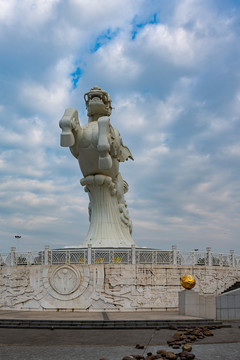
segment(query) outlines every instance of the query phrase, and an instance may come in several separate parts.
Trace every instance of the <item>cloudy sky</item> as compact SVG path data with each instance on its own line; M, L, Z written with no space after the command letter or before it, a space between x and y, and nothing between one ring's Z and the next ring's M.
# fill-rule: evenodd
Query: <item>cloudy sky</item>
M135 160L121 163L121 173L130 186L126 197L133 224L133 236L137 245L169 250L173 244L183 250L204 249L209 245L215 252L227 252L232 248L239 254L240 226L240 52L240 2L236 0L61 0L0 0L0 151L0 251L6 252L17 243L14 235L22 235L18 245L21 251L39 250L48 244L51 248L79 245L88 231L88 197L78 182L82 176L77 162L68 149L60 147L60 131L58 124L66 108L71 107L78 109L81 124L87 124L87 119L83 95L96 84L110 93L114 109L111 118L112 125L119 130L125 144L130 148Z

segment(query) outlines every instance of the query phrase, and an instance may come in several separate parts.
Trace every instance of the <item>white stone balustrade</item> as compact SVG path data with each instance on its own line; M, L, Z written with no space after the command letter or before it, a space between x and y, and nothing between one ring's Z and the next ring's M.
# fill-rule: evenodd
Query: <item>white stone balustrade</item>
M235 254L231 249L229 254L216 253L211 251L211 248L206 248L206 251L189 251L177 250L176 245L172 246L172 250L161 250L146 248L139 248L134 245L127 248L93 248L90 244L87 248L65 249L51 249L47 245L43 251L25 252L17 252L14 246L9 253L0 253L0 266L33 265L47 265L70 264L134 264L162 264L180 266L210 266L233 267L240 268L240 255Z

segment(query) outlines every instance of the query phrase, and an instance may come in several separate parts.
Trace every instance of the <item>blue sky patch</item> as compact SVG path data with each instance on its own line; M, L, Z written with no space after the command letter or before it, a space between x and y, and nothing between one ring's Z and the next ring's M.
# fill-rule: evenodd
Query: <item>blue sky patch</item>
M75 71L74 72L70 74L72 78L73 88L74 89L78 88L77 87L78 82L83 72L80 68L81 67L77 67Z
M156 24L160 21L158 21L157 13L153 13L155 14L151 15L150 19L146 19L145 21L137 23L139 22L135 21L138 19L134 19L133 24L132 36L132 40L134 40L139 31L144 27L149 24Z
M90 48L90 52L93 53L97 51L100 47L104 45L108 42L115 38L119 33L120 29L118 28L114 30L111 30L110 28L100 34L96 39L94 43Z

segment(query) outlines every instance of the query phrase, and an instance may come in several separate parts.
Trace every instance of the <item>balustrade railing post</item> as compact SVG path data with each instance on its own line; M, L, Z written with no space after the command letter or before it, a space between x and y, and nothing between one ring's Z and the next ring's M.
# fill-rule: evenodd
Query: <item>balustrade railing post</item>
M153 259L153 264L156 264L157 262L157 251L153 251L153 256L152 261Z
M173 265L177 265L177 247L176 245L172 245L172 263Z
M223 266L223 254L219 254L219 266Z
M212 266L212 254L211 247L207 247L206 249L207 255L207 264L208 266Z
M91 260L92 254L92 245L90 244L88 244L88 262L86 263L90 264L93 262L91 261L92 259Z
M11 247L11 266L12 266L16 265L16 247Z
M195 251L194 251L190 253L190 261L192 266L196 265L195 264Z
M50 247L47 245L45 246L44 255L44 264L47 265L49 264L49 251Z
M31 265L32 263L32 252L28 252L27 255L27 265Z
M70 252L69 249L66 253L66 264L70 264Z
M115 262L114 255L114 251L113 250L109 250L109 258L108 256L109 260L109 264L114 264ZM104 262L105 264L105 260L104 258Z
M235 267L235 259L234 250L230 250L231 261L230 265L231 267Z
M135 265L136 263L136 247L134 244L131 246L132 256L132 264Z

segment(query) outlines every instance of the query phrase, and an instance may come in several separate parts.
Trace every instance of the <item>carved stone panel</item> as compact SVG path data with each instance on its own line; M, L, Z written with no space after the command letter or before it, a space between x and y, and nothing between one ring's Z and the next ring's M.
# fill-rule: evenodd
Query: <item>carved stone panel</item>
M80 284L80 274L73 268L69 266L64 265L59 268L56 269L52 274L50 278L50 283L53 289L58 293L62 295L68 295L76 291Z
M185 266L181 267L153 265L125 265L121 264L109 265L100 264L92 265L75 265L61 264L63 265L37 266L28 266L0 267L0 309L24 310L67 309L95 311L114 310L125 311L163 309L176 309L178 305L178 292L182 290L180 283L180 277L188 272L196 278L196 290L201 295L217 295L239 280L240 274L240 269L223 267L204 267L198 266L190 268Z

